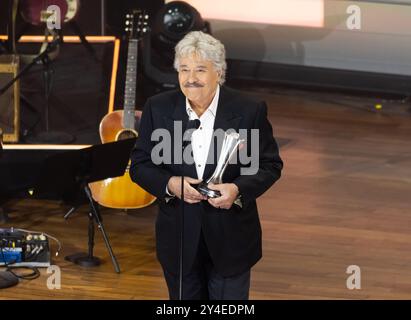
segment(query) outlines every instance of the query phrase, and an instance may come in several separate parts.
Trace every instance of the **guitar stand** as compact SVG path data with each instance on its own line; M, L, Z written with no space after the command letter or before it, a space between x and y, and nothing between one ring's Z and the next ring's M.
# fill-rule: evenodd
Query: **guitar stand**
M83 189L89 201L90 205L90 211L88 214L89 219L88 230L88 253L79 253L64 257L66 260L84 267L92 267L100 265L101 263L100 259L94 256L93 252L94 246L95 225L94 220L102 233L104 241L111 258L116 273L120 273L120 268L117 260L114 254L104 227L100 213L98 203L96 203L92 197L91 191L87 183L83 183ZM64 219L66 220L74 213L77 207L73 207L65 214Z

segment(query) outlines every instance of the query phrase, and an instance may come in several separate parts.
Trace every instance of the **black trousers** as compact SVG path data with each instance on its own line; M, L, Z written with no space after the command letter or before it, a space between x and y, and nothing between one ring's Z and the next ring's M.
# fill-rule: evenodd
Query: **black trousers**
M218 274L214 267L209 254L203 235L201 233L196 259L190 272L183 277L183 300L248 300L249 296L250 280L250 270L238 275L231 277L224 277ZM174 275L163 269L169 292L169 296L171 300L179 300L179 275Z

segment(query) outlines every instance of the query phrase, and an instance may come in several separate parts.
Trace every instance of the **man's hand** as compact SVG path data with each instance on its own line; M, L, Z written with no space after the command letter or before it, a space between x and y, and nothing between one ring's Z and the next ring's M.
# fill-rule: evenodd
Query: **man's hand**
M184 177L184 201L191 204L199 202L203 200L207 200L207 197L200 194L197 190L193 188L190 184L198 184L203 180L188 177ZM181 176L174 176L169 179L167 186L169 192L174 195L181 199Z
M230 209L232 205L237 198L239 194L238 186L232 183L214 184L211 183L207 186L211 189L220 191L221 195L220 197L216 198L209 198L208 201L213 207L217 208L226 209Z

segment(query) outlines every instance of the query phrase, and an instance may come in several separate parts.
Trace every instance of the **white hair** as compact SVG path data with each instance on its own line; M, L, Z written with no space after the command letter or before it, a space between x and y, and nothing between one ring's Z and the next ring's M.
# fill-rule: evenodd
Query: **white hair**
M212 62L216 71L220 74L219 84L222 85L225 81L225 76L227 67L226 60L225 47L221 42L210 35L200 31L191 31L175 46L175 51L174 68L179 72L180 58L187 57L193 54L197 54L204 59Z

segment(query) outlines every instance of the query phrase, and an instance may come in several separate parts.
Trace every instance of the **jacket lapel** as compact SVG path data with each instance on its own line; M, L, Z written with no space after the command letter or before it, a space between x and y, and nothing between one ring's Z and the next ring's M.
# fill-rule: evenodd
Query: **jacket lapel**
M221 87L217 111L215 120L214 125L214 132L219 129L224 131L224 132L230 129L233 129L238 132L239 128L239 124L242 118L242 116L236 113L235 106L233 102L234 100L230 93L223 87ZM213 173L215 169L222 145L222 139L217 139L213 137L214 141L210 145L207 161L203 176L204 181L208 179ZM214 151L210 149L214 147Z
M174 110L171 116L165 116L164 120L169 131L171 135L172 141L172 147L171 149L173 153L172 157L173 159L173 163L176 163L174 159L174 152L175 148L178 148L179 152L182 152L182 145L181 140L175 143L174 142L175 137L174 126L175 122L179 122L182 123L182 134L187 126L188 120L188 115L186 111L186 103L185 96L180 91L177 97ZM191 164L184 163L184 176L190 177L197 178L197 174L194 162ZM181 173L182 166L180 161L180 164L175 164L175 166L178 166L177 171ZM181 135L177 135L176 138L181 139ZM179 157L181 160L181 155Z

